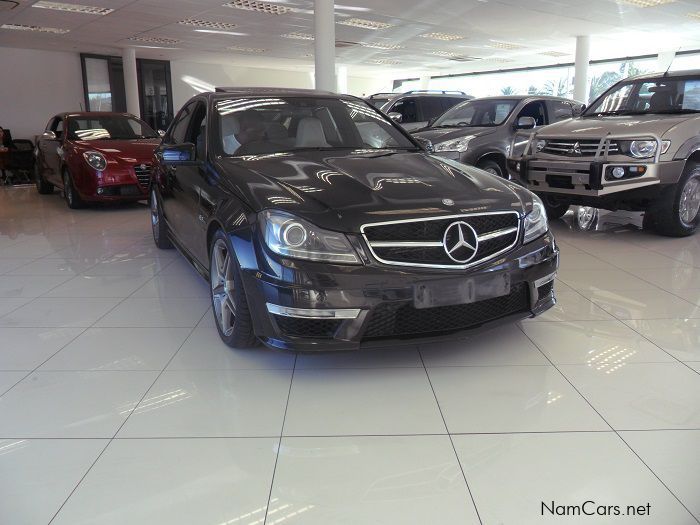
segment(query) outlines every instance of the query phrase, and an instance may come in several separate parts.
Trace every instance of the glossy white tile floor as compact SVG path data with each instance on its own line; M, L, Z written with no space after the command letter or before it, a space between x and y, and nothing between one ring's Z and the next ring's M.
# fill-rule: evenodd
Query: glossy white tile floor
M553 224L562 252L557 306L539 318L459 341L437 345L410 344L360 353L297 355L263 349L231 350L220 344L209 309L206 283L175 252L154 250L144 205L69 211L58 196L39 197L32 188L0 189L0 524L87 524L252 525L275 524L411 524L646 523L676 525L700 523L700 238L663 239L623 223L638 216L605 215L597 232L572 229L570 216ZM591 499L601 505L650 505L651 516L542 516L542 504L577 505Z

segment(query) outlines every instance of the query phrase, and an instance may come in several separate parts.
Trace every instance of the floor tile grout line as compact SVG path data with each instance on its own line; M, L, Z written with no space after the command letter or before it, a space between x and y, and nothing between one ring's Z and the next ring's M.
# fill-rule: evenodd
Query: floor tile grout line
M435 401L452 448L456 460L461 472L471 501L478 520L481 525L484 525L476 503L475 498L470 486L460 458L455 445L452 435L449 430L443 411L431 380L430 375L424 361L420 343L416 347L419 356L423 365L423 369L427 380L434 397Z
M178 348L155 378L149 387L145 389L144 393L139 400L129 412L110 439L106 438L108 441L102 450L88 468L57 510L49 521L47 525L51 525L62 509L70 499L99 460L104 454L109 446L115 439L118 434L141 403L144 400L155 384L165 371L170 363L175 357L191 336L197 326L204 318L208 314L208 310L201 316L199 321L191 329L188 335L182 342Z
M288 393L282 424L280 428L280 434L278 440L277 450L270 483L270 489L269 489L267 502L265 508L265 515L263 519L263 525L266 525L268 517L269 510L276 472L278 462L283 438L287 436L284 435L284 430L291 394L294 377L296 369L296 365L299 353L296 353L294 361L294 366L291 371Z
M581 397L598 415L627 447L640 461L648 470L668 491L691 516L700 524L700 522L681 500L668 486L659 476L640 456L627 442L599 411L593 404L573 383L559 368L549 357L545 355L545 356L556 369L558 372L571 386ZM525 335L531 342L533 344L539 348L535 341L531 338L523 331ZM544 354L541 349L539 350Z

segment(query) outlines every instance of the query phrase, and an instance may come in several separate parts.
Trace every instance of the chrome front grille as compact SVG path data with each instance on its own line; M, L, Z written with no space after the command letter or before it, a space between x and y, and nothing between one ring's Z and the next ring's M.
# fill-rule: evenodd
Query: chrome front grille
M547 139L546 144L541 151L548 154L575 157L584 157L595 156L600 144L600 140L592 139L575 140L571 139ZM620 152L618 143L613 141L610 144L604 143L600 154L605 154L607 149L607 154L617 154Z
M468 268L489 260L512 249L518 241L520 228L520 214L514 211L456 215L442 217L413 219L369 224L362 226L361 231L372 255L380 262L391 265L442 268ZM454 228L455 223L465 223L475 233L475 250L470 260L463 262L456 261L447 253L450 250L448 228Z
M140 185L144 188L148 188L150 185L152 166L148 164L138 164L133 166L134 171Z

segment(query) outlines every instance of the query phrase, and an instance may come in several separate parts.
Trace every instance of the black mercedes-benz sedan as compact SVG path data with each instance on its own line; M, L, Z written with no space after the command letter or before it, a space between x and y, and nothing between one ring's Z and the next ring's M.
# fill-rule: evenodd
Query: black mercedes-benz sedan
M318 91L253 88L219 88L216 93L199 94L186 103L172 123L155 155L150 202L154 241L160 249L175 246L211 284L212 305L221 339L232 347L252 346L259 340L271 347L304 351L350 349L405 340L453 338L473 330L537 315L554 305L553 283L558 264L558 251L541 202L535 195L515 184L451 160L429 155L418 141L361 99Z

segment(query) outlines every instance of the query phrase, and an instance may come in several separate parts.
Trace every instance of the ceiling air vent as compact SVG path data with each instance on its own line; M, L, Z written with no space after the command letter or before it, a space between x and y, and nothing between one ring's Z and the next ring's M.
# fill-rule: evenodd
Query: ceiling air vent
M19 5L20 4L16 1L8 0L0 0L0 11L7 11L13 9Z

